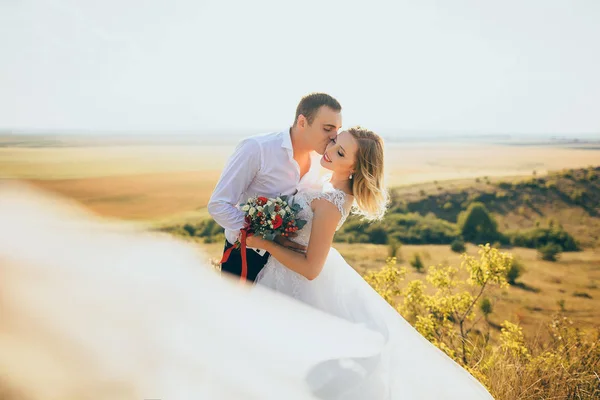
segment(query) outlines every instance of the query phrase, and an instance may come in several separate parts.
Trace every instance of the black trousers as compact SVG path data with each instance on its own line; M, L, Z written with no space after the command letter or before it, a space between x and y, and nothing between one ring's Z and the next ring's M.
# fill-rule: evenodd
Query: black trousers
M266 263L270 255L268 252L262 256L252 249L247 249L247 280L253 282ZM240 249L233 249L226 263L221 264L222 271L238 276L241 276L242 264L241 253ZM224 251L234 246L226 240L225 243Z

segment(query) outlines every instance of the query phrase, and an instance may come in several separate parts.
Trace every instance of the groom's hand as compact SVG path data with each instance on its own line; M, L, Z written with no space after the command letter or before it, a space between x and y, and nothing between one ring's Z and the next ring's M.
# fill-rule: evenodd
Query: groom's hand
M274 241L280 245L295 251L302 252L306 252L306 246L301 245L292 241L287 238L280 235L275 237Z

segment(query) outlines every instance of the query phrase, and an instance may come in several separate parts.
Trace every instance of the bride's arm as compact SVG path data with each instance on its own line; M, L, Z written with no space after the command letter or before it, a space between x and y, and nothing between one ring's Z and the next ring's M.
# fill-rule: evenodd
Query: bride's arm
M337 207L330 202L324 199L317 199L312 202L313 212L314 213L310 239L306 253L298 253L271 241L265 240L259 237L249 237L247 242L248 246L261 248L266 250L282 264L288 268L304 276L310 280L315 279L320 273L323 267L332 244L337 225L341 219L341 215Z

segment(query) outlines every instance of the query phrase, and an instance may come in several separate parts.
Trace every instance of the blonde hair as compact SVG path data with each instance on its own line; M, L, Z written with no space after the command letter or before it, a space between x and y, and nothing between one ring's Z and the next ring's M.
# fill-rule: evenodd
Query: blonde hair
M373 132L359 126L348 129L348 131L358 143L358 148L354 167L355 171L352 175L352 189L356 204L355 213L361 215L368 220L377 220L382 218L385 212L388 202L388 194L384 182L384 148L383 139Z

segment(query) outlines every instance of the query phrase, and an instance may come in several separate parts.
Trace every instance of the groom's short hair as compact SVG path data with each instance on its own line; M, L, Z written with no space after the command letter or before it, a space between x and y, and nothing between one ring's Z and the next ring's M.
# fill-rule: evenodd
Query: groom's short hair
M318 111L322 106L326 106L335 111L341 111L342 108L340 104L336 99L329 95L324 93L312 93L303 97L297 106L294 124L296 124L300 115L304 115L310 125L312 124Z

